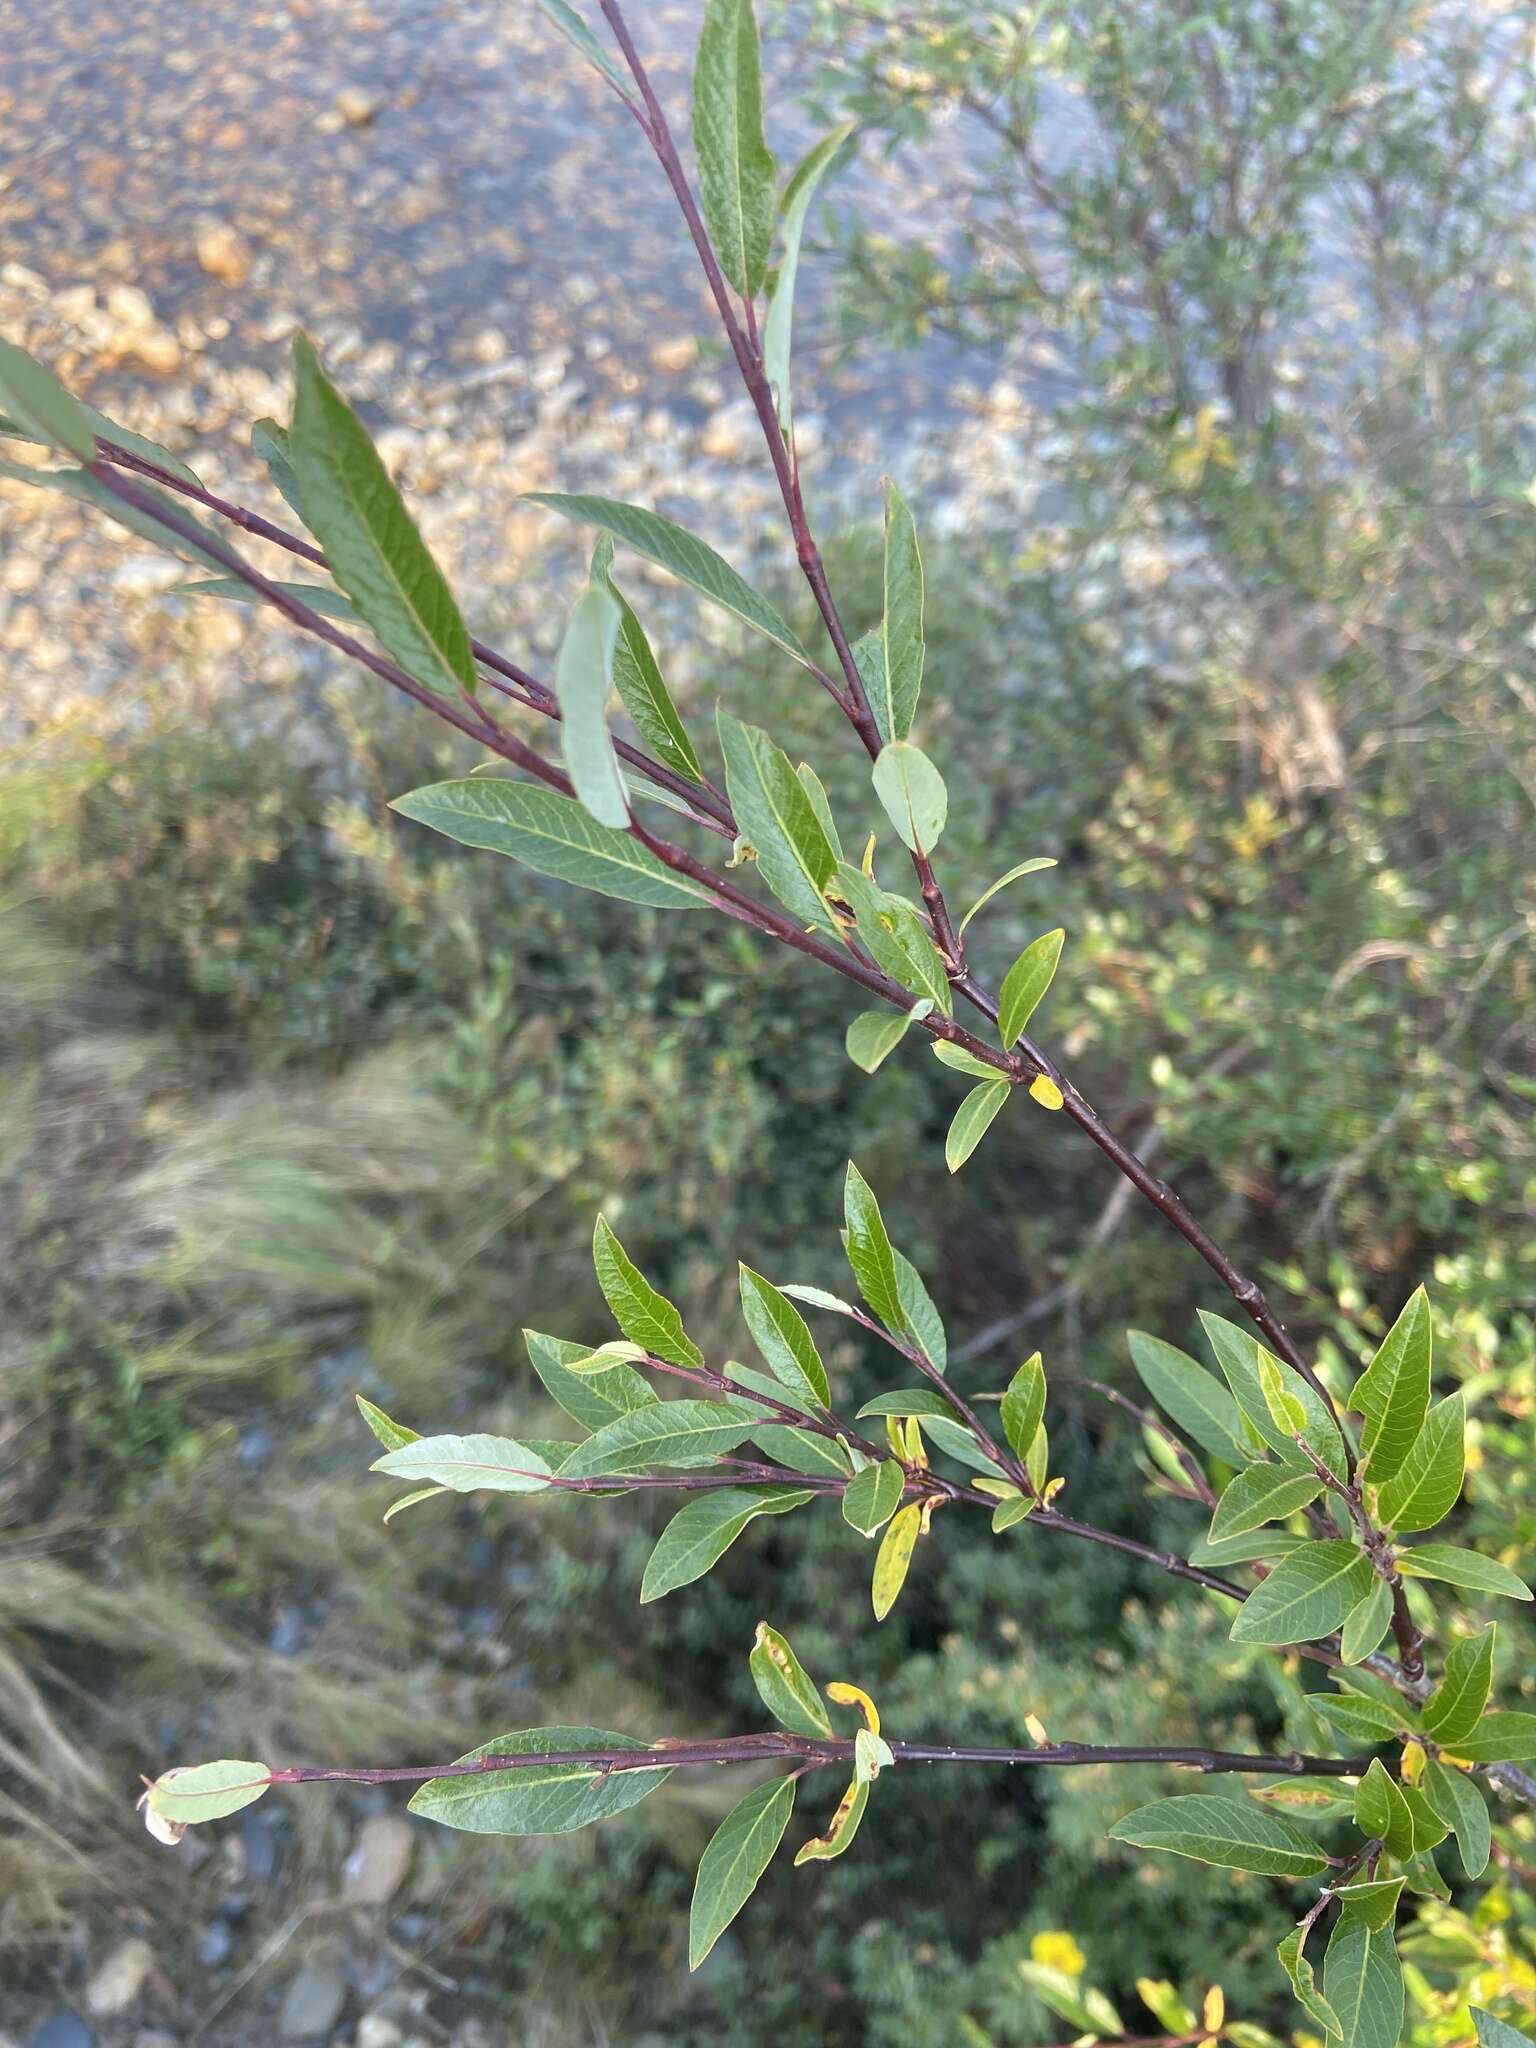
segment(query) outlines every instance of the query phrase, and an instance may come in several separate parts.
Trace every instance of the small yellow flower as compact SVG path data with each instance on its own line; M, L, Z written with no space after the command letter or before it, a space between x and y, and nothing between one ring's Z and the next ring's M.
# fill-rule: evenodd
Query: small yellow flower
M1036 1963L1056 1970L1070 1977L1081 1977L1086 1967L1086 1959L1076 1940L1066 1931L1043 1931L1032 1938L1030 1946L1031 1959Z

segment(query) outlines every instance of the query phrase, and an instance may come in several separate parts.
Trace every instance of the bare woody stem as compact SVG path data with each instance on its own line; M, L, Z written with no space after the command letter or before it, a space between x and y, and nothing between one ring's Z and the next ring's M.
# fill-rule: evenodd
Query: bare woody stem
M604 1775L633 1771L787 1761L812 1769L855 1761L853 1740L827 1740L771 1731L695 1742L662 1739L644 1748L607 1748L491 1754L448 1764L370 1768L285 1767L271 1771L271 1784L334 1782L369 1784L406 1783L555 1766L585 1766ZM1332 1759L1296 1753L1271 1755L1228 1752L1196 1747L1128 1747L1065 1743L1026 1749L888 1741L896 1763L993 1764L1018 1768L1066 1768L1101 1765L1165 1765L1209 1775L1238 1774L1298 1777L1353 1777L1367 1770L1368 1758Z

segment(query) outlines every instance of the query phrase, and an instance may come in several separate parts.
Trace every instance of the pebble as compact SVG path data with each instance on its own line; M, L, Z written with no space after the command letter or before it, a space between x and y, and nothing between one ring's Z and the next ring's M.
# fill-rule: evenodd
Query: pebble
M382 2014L369 2013L359 2023L356 2034L356 2048L400 2048L405 2038L403 2029L393 2020Z
M415 1832L410 1823L396 1814L373 1815L363 1823L344 1869L344 1900L353 1905L380 1906L388 1903L405 1879L415 1849Z
M333 106L347 126L366 127L376 118L382 103L378 96L359 86L351 85L344 87L336 96Z
M149 1943L141 1938L131 1938L121 1943L106 1959L90 1980L85 1994L87 2011L95 2018L120 2015L136 2003L155 1962L154 1952Z
M228 223L220 223L205 229L198 239L196 249L199 264L205 272L232 288L237 288L247 281L251 268L251 256L249 248L242 236Z
M339 1968L330 1963L308 1963L290 1980L281 2005L278 2024L281 2040L300 2042L320 2040L328 2036L340 2017L347 1996L347 1983Z
M233 1949L233 1932L227 1920L220 1918L211 1922L198 1939L195 1951L197 1962L205 1968L217 1968L227 1961Z

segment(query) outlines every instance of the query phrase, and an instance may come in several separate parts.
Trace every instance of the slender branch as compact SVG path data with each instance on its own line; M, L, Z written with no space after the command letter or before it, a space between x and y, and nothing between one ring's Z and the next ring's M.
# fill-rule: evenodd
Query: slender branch
M853 1763L856 1744L851 1740L811 1738L769 1730L763 1733L698 1741L659 1740L644 1748L604 1748L496 1753L444 1764L371 1768L283 1767L270 1772L271 1784L338 1782L374 1785L491 1774L555 1766L585 1766L604 1775L640 1770L706 1767L793 1759L810 1768ZM1210 1775L1239 1774L1303 1777L1349 1777L1364 1774L1369 1758L1326 1758L1297 1753L1266 1755L1177 1746L1106 1746L1070 1743L1024 1748L931 1744L890 1740L888 1745L897 1763L972 1763L1024 1768L1060 1768L1133 1765L1165 1765Z

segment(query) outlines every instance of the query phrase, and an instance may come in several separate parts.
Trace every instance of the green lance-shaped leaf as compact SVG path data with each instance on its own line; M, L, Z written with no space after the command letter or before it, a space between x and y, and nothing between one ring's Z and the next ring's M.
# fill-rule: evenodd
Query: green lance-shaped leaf
M1395 1857L1405 1858L1413 1854L1415 1845L1412 1813L1401 1791L1379 1759L1374 1759L1357 1785L1355 1804L1355 1823L1367 1837L1381 1840Z
M275 581L274 588L323 616L343 621L356 621L359 615L348 599L331 587L301 582ZM194 582L172 586L165 595L214 597L247 604L268 604L272 602L265 592L254 588L234 576L222 575Z
M696 1970L751 1896L783 1838L794 1807L796 1779L791 1775L773 1779L753 1789L728 1815L706 1847L698 1869L690 1913L689 1967Z
M547 1488L552 1468L532 1446L507 1437L478 1433L467 1435L448 1434L418 1438L376 1460L372 1469L410 1481L441 1486L461 1493L485 1490L515 1493L537 1492Z
M163 512L212 542L215 537L184 508L157 488L135 478L135 489L156 509L152 512L124 501L90 471L72 469L39 469L0 459L0 476L47 489L93 507L113 522L172 555L222 574L225 567L212 552L203 548L195 537L170 530L156 514Z
M796 1853L794 1860L796 1868L810 1861L834 1859L846 1852L855 1838L868 1802L870 1782L855 1777L849 1784L823 1833L806 1841Z
M1305 1930L1298 1926L1277 1946L1277 1956L1291 1983L1294 1994L1305 2011L1322 2027L1329 2038L1340 2039L1343 2031L1341 2022L1316 1985L1312 1965L1303 1952Z
M26 438L89 463L96 459L96 430L88 411L47 368L17 345L0 339L0 404Z
M1413 1532L1433 1527L1454 1507L1460 1495L1464 1472L1465 1398L1457 1392L1436 1405L1429 1412L1414 1445L1391 1479L1376 1489L1376 1507L1379 1520L1396 1532Z
M739 1268L739 1287L744 1317L756 1345L777 1379L790 1389L825 1408L831 1399L827 1372L809 1328L791 1301L765 1278L743 1264Z
M751 0L707 0L694 68L692 102L693 134L703 216L723 272L739 294L754 299L765 281L776 211L776 165L764 139L758 31Z
M956 1417L953 1405L939 1389L929 1386L918 1386L908 1389L895 1389L876 1396L863 1404L857 1412L856 1419L887 1415L905 1418L912 1416L926 1417L934 1415Z
M1377 1485L1393 1476L1401 1467L1419 1436L1429 1405L1432 1359L1432 1323L1427 1293L1422 1286L1414 1292L1354 1388L1350 1404L1366 1419L1361 1444L1365 1474Z
M1018 1368L1004 1394L1001 1406L1001 1417L1007 1441L1017 1457L1022 1458L1027 1455L1044 1415L1047 1392L1046 1378L1040 1353L1036 1352Z
M1166 1798L1134 1811L1109 1830L1110 1838L1140 1847L1165 1851L1210 1864L1281 1877L1305 1878L1319 1875L1327 1867L1326 1859L1307 1837L1285 1820L1246 1800L1205 1793Z
M796 765L796 775L806 794L839 861L843 858L841 841L825 788L815 771L807 762L802 761Z
M307 526L297 477L292 462L288 429L274 419L262 417L253 424L250 437L252 449L261 459L275 488L302 522Z
M867 1305L891 1332L900 1333L906 1325L892 1247L875 1194L855 1164L849 1161L846 1172L844 1198L846 1256Z
M1393 1607L1391 1589L1386 1581L1378 1577L1367 1594L1348 1614L1340 1630L1340 1654L1345 1665L1359 1664L1379 1647L1391 1626Z
M1307 1420L1306 1410L1299 1399L1288 1390L1289 1380L1278 1359L1261 1346L1257 1353L1257 1367L1261 1392L1272 1422L1283 1435L1294 1440L1303 1434Z
M1000 1466L981 1446L967 1425L936 1413L927 1422L928 1433L937 1447L969 1469L993 1478L999 1474Z
M1413 1826L1413 1852L1420 1855L1436 1846L1446 1838L1450 1829L1420 1787L1415 1785L1403 1785L1402 1797L1409 1810Z
M753 1440L768 1460L797 1474L824 1475L846 1480L852 1473L852 1462L847 1452L837 1440L807 1430L788 1425L764 1424L755 1431Z
M1455 1747L1456 1756L1479 1763L1511 1762L1528 1763L1536 1760L1536 1714L1517 1711L1496 1711L1483 1715L1471 1736L1460 1738Z
M1004 1050L1011 1050L1051 985L1064 943L1065 931L1059 928L1041 936L1023 951L1007 972L999 993L999 1033Z
M1127 1343L1134 1366L1145 1387L1181 1432L1202 1448L1229 1463L1245 1464L1249 1455L1243 1447L1241 1414L1234 1396L1184 1351L1147 1332L1127 1331Z
M139 456L190 485L199 486L200 481L191 469L160 444L123 426L84 401L74 400L97 436ZM25 439L35 438L21 430L20 422L12 421L8 427L0 421L0 432L15 432Z
M761 1411L742 1402L685 1399L655 1403L615 1418L578 1446L562 1467L563 1477L587 1477L634 1470L647 1465L687 1468L711 1465L721 1453L733 1450L757 1432Z
M697 1368L704 1364L704 1355L686 1334L680 1313L674 1304L652 1287L629 1258L606 1219L599 1215L594 1224L593 1257L597 1278L611 1313L625 1336L651 1354L682 1366Z
M1288 1431L1279 1427L1271 1414L1260 1376L1260 1356L1270 1356L1249 1332L1223 1318L1201 1310L1200 1321L1237 1404L1260 1440L1278 1453L1283 1461L1299 1467L1310 1463ZM1346 1464L1342 1440L1323 1400L1299 1375L1285 1374L1282 1383L1287 1394L1300 1403L1305 1417L1305 1434L1308 1444L1335 1477L1344 1477Z
M523 1335L531 1363L551 1398L576 1421L593 1432L623 1414L657 1403L658 1396L648 1381L628 1363L618 1361L601 1372L571 1372L570 1363L590 1357L590 1347L525 1329Z
M389 1452L420 1440L420 1433L397 1423L375 1404L358 1394L355 1398L361 1416L376 1439Z
M903 843L915 852L932 852L943 832L948 810L947 788L940 773L924 752L909 740L896 740L883 747L872 768L873 787Z
M178 1825L189 1825L227 1817L259 1799L269 1787L272 1773L266 1764L244 1760L221 1760L201 1765L175 1767L162 1774L149 1789L144 1803L165 1821Z
M815 1498L814 1492L783 1486L726 1489L702 1495L685 1505L664 1528L644 1569L640 1599L645 1605L704 1576L752 1521L760 1516L785 1514Z
M998 894L1015 881L1028 875L1058 865L1054 857L1034 857L1016 865L994 881L969 908L961 919L958 932L962 935L979 911Z
M805 649L777 611L710 547L666 517L642 508L590 494L530 493L528 498L580 523L594 524L684 581L709 600L731 612L778 645L804 666L810 664Z
M409 1811L462 1831L494 1835L551 1835L571 1832L629 1809L659 1787L669 1775L667 1768L603 1771L597 1766L566 1762L431 1779L409 1801ZM459 1763L506 1755L553 1754L593 1750L643 1751L650 1746L630 1737L590 1727L562 1725L512 1732L468 1752Z
M802 1667L787 1639L765 1622L759 1622L748 1666L760 1697L774 1718L791 1733L830 1740L834 1734L826 1706L819 1689Z
M1370 1561L1350 1543L1340 1540L1309 1542L1283 1559L1245 1600L1230 1630L1234 1641L1275 1645L1314 1641L1335 1630L1369 1590L1373 1575Z
M424 786L394 800L391 808L459 843L504 854L545 875L618 899L658 908L706 908L712 899L700 885L674 874L631 834L599 824L574 800L536 785L495 778L470 778Z
M592 559L592 581L603 589L618 606L618 628L612 654L612 681L637 730L661 762L694 783L704 782L701 766L665 683L647 637L633 609L611 579L613 541L605 532Z
M1369 1745L1398 1739L1408 1724L1408 1713L1396 1713L1384 1703L1372 1699L1317 1693L1306 1695L1306 1705L1332 1729L1351 1743L1363 1742Z
M1454 1749L1459 1741L1473 1733L1485 1710L1492 1687L1493 1659L1497 1630L1496 1624L1490 1623L1475 1636L1457 1641L1446 1654L1443 1677L1420 1711L1423 1729L1442 1746Z
M1536 2048L1536 2041L1493 2015L1475 2007L1470 2007L1479 2048Z
M965 1048L942 1038L932 1041L932 1051L940 1062L955 1071L979 1080L995 1080L1000 1078L999 1067L982 1060Z
M873 1612L878 1623L886 1618L904 1586L921 1526L922 1507L914 1502L899 1509L886 1528L876 1556L871 1592Z
M541 11L595 69L626 98L630 97L631 89L630 82L615 60L602 45L579 13L564 0L535 0Z
M474 690L476 675L468 631L451 592L363 426L326 375L310 343L295 336L296 400L288 451L309 526L325 552L334 579L393 658L418 681L445 695Z
M981 1083L967 1094L957 1109L946 1134L945 1157L948 1170L953 1175L967 1161L1006 1102L1012 1090L1009 1082L1000 1078Z
M754 848L762 876L779 901L804 925L837 928L824 897L838 867L837 857L813 805L790 760L763 729L742 723L722 708L718 712L719 736L725 764L727 790L740 832Z
M867 1537L872 1537L890 1520L900 1505L905 1483L903 1471L895 1460L885 1459L868 1465L851 1479L843 1492L842 1511L844 1520Z
M1324 1996L1339 2018L1344 2048L1397 2048L1404 2016L1404 1992L1401 1968L1390 1928L1374 1932L1363 1917L1346 1913L1336 1922L1325 1955L1323 1979Z
M933 1000L924 998L907 1010L886 1009L863 1013L850 1024L846 1032L845 1043L849 1058L866 1073L874 1073L902 1040L910 1026L933 1012Z
M1439 1543L1429 1543L1398 1553L1398 1570L1405 1576L1429 1579L1488 1595L1530 1601L1533 1594L1525 1582L1501 1563L1461 1547Z
M629 815L627 797L607 719L607 707L613 686L614 650L620 626L620 609L610 591L595 581L580 595L571 611L556 661L555 692L561 711L561 747L578 801L600 823L617 828L627 825Z
M893 1250L897 1286L907 1333L933 1366L942 1374L947 1368L947 1338L943 1322L922 1278L910 1261L898 1250Z
M1465 1873L1470 1880L1480 1877L1486 1868L1491 1854L1491 1830L1487 1808L1481 1791L1471 1777L1437 1761L1427 1765L1423 1789L1435 1810L1453 1832Z
M810 208L823 179L851 155L852 123L835 130L815 144L792 173L778 202L782 220L781 253L762 336L763 366L774 397L781 428L787 437L792 429L791 374L793 310L801 245Z
M1250 1467L1234 1477L1222 1494L1211 1521L1208 1539L1213 1544L1258 1528L1267 1523L1284 1518L1310 1503L1322 1490L1322 1481L1312 1472L1266 1463Z
M1392 1925L1403 1888L1403 1878L1396 1878L1360 1882L1337 1888L1334 1895L1345 1912L1356 1915L1375 1933Z
M914 906L901 896L886 891L856 867L845 861L838 864L835 890L855 917L858 938L878 967L912 992L928 998L946 1016L952 1013L953 999L944 962Z
M1303 1545L1307 1538L1289 1532L1267 1528L1215 1544L1202 1539L1190 1546L1188 1561L1193 1564L1220 1569L1251 1560L1280 1558Z
M911 728L919 699L924 663L924 587L922 563L913 518L893 483L885 485L884 609L878 640L868 652L874 657L859 664L882 743L904 740Z

